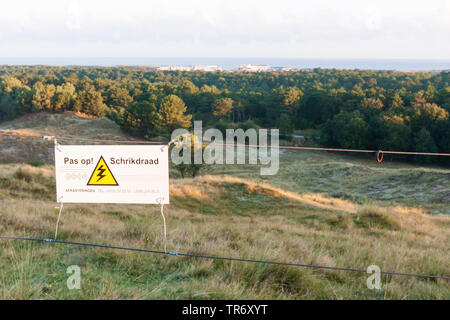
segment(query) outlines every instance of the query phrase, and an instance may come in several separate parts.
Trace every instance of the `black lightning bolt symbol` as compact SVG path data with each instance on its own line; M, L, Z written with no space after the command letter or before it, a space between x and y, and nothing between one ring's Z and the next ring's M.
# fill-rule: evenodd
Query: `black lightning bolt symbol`
M105 169L103 169L103 165L102 165L96 170L100 172L98 173L97 177L99 177L97 181L96 182L100 181L100 180L106 176L107 175L102 174L107 170Z

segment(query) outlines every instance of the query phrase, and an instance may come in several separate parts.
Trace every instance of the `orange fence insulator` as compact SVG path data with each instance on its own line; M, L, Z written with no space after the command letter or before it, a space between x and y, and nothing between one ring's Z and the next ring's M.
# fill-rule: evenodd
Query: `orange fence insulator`
M378 150L377 154L376 155L376 159L378 163L382 163L384 155L382 150Z

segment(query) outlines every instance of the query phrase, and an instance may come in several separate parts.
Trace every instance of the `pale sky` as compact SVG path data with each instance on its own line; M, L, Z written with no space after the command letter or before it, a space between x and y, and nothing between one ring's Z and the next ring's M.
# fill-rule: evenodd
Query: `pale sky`
M2 1L0 8L0 57L262 57L285 58L378 58L431 59L450 59L450 0L270 0L159 0L38 0Z

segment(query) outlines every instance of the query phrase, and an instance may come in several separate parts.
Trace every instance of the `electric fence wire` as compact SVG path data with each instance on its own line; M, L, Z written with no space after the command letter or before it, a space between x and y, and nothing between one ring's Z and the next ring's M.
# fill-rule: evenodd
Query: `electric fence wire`
M302 150L319 151L342 152L367 153L375 153L405 155L434 156L450 156L450 153L439 153L419 152L379 150L350 149L336 148L311 147L289 146L270 146L243 144L237 144L215 143L213 141L212 145L225 146L229 146L251 148L271 148L291 150ZM162 142L135 140L126 140L104 139L94 139L73 137L55 136L47 135L49 136L29 135L20 133L2 132L0 130L0 135L12 137L45 138L52 138L58 141L74 141L97 142L108 142L132 144L166 145L168 143Z
M318 265L294 263L283 262L263 260L250 259L227 257L191 253L171 252L126 247L106 245L89 243L65 241L49 239L32 238L8 236L0 236L0 239L5 240L16 240L40 242L82 246L104 248L140 252L176 256L181 257L196 258L231 261L253 263L279 265L309 268L356 272L363 273L368 273L367 270L355 268L335 267ZM450 276L444 275L433 275L423 274L407 273L391 271L384 271L380 270L380 274L399 276L405 276L435 279L443 279L450 280Z

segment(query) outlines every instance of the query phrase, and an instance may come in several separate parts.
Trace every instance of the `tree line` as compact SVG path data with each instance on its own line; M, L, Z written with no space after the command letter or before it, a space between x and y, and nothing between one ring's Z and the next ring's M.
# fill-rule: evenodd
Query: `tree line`
M0 121L10 120L28 113L45 111L50 112L73 111L99 117L106 116L117 122L122 128L135 135L150 138L159 135L168 136L174 128L190 127L193 120L203 120L205 126L213 126L220 129L231 128L279 128L281 133L287 137L293 133L308 129L320 130L320 141L323 145L337 147L427 152L450 152L450 72L415 72L411 73L390 71L315 69L287 72L244 73L240 72L211 72L150 71L144 67L61 67L39 66L0 66Z

